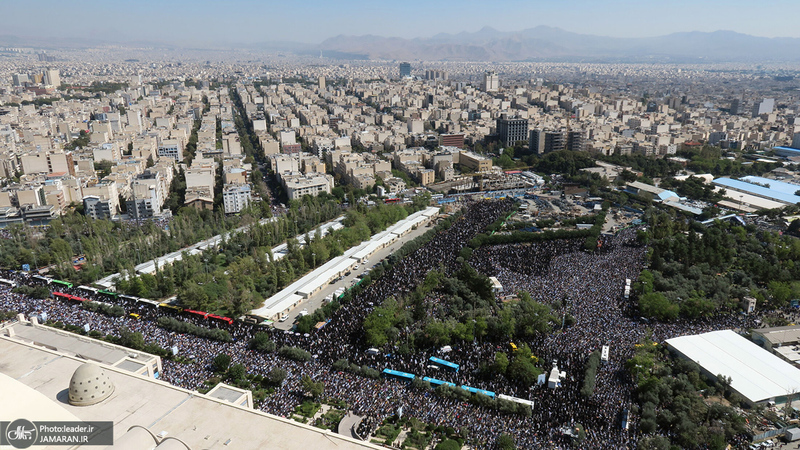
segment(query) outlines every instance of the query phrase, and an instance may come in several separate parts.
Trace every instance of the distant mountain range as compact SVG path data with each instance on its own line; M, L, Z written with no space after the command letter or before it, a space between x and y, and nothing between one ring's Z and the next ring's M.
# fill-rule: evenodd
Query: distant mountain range
M658 37L644 38L618 38L579 34L552 27L540 26L516 32L502 32L488 26L474 33L438 34L429 38L403 39L370 35L362 36L337 36L326 40L319 45L323 53L333 52L366 59L475 61L531 61L538 60L708 62L800 61L800 38L762 38L729 31L676 33Z
M513 32L503 32L487 26L476 32L463 32L456 34L441 33L431 37L410 39L369 35L358 36L342 35L330 38L319 44L278 41L244 44L191 44L192 49L208 48L216 50L232 48L313 55L322 54L327 57L342 59L368 59L448 61L571 61L604 62L800 62L800 38L764 38L728 31L675 33L663 36L646 38L618 38L579 34L548 26L539 26L534 28ZM0 35L0 46L31 46L39 48L87 47L108 44L170 49L186 48L180 44L150 41L128 42L105 42L101 39L59 39L36 37L21 38L16 36Z

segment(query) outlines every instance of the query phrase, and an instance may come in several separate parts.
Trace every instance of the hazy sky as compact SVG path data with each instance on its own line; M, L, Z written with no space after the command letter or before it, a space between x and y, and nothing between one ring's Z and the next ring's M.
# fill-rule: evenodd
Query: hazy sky
M800 0L637 0L368 0L305 0L301 1L243 0L30 0L22 1L0 0L0 33L22 36L96 38L100 40L147 40L183 43L289 41L316 43L338 34L355 35L371 34L411 38L431 36L440 32L476 31L487 25L502 31L515 31L542 25L552 26L579 33L619 37L657 36L674 32L730 30L765 37L800 37L800 28L795 24L800 13Z

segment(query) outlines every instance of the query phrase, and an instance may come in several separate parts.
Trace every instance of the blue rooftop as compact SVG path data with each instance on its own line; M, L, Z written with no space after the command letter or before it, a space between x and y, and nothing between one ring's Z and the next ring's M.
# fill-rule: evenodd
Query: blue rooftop
M756 176L746 176L744 177L740 177L740 180L750 183L755 183L764 185L768 185L770 189L786 194L793 195L800 189L800 185Z
M745 177L753 181L770 185L770 188L768 188L744 181L727 178L720 178L713 180L714 184L724 187L728 187L735 190L746 192L759 197L770 199L780 202L790 204L800 203L800 196L794 195L794 191L800 190L800 186L774 180L758 177ZM791 186L794 189L791 194L786 192L787 186Z
M773 147L773 150L775 150L777 154L781 155L782 156L800 156L800 149L797 149L789 147L777 146L779 147Z

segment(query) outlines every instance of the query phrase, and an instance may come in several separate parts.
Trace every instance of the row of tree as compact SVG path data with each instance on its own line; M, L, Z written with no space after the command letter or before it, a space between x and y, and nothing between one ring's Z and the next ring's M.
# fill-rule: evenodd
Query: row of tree
M360 207L349 210L344 220L345 227L323 237L318 233L308 233L309 229L317 223L312 217L327 219L341 210L330 206L332 201L322 203L318 209L307 206L316 200L309 198L308 204L293 205L286 215L264 224L250 226L247 232L234 234L220 246L220 250L210 249L198 255L184 255L182 260L161 268L154 274L132 275L117 281L117 291L145 298L161 298L176 294L184 307L231 316L237 316L246 312L301 276L383 229L408 215L409 211L402 205L379 205L373 208ZM270 249L287 238L287 254L281 259L274 258ZM306 245L302 246L290 235L305 232Z

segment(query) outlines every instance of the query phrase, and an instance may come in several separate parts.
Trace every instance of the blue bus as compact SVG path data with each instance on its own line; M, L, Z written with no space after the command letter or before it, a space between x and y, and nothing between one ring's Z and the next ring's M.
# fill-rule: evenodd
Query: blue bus
M432 385L432 386L437 387L443 385L447 385L453 387L457 386L454 383L448 382L441 380L435 379L428 377L423 377L423 380L426 381Z
M460 366L457 364L435 357L430 357L429 360L431 363L439 367L457 372L459 371Z
M461 388L467 391L475 394L479 393L490 397L493 398L495 397L495 393L491 391L488 391L468 386L462 384Z
M414 374L391 370L392 369L384 369L382 372L385 377L389 378L393 378L405 381L411 381L415 378Z

